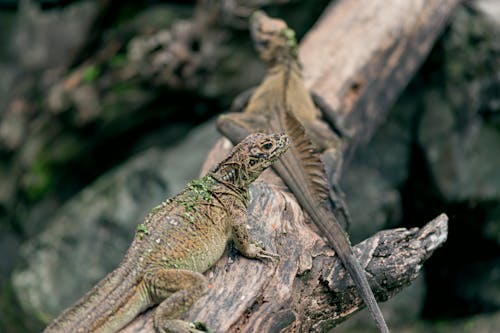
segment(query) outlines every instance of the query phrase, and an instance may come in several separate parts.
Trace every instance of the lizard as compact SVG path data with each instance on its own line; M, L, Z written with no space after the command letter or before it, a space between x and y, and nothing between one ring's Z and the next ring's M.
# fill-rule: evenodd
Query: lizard
M250 240L246 223L247 209L249 201L249 185L287 150L289 145L288 135L282 134L270 134L256 133L249 136L235 146L229 156L203 177L192 181L179 194L155 207L138 226L135 236L121 263L75 304L66 310L45 329L44 333L80 332L93 333L109 333L118 331L146 309L158 304L152 315L155 331L163 333L201 332L205 329L201 323L197 325L178 319L190 306L206 292L209 285L208 280L202 273L208 270L223 254L227 243L231 238L241 254L248 258L273 260L277 255L266 250Z
M338 149L338 138L330 131L326 132L317 124L314 99L304 85L300 63L298 59L298 47L294 31L288 27L284 21L268 17L263 11L257 11L250 18L250 31L260 57L268 67L266 75L258 87L250 93L244 93L235 100L236 105L244 108L243 112L222 114L217 120L218 129L235 144L250 133L283 131L290 136L290 149L272 167L291 190L299 203L326 239L328 245L333 248L352 278L359 291L361 297L380 331L385 333L389 331L369 284L365 272L355 257L347 234L327 204L329 189L325 170L321 159L320 150Z

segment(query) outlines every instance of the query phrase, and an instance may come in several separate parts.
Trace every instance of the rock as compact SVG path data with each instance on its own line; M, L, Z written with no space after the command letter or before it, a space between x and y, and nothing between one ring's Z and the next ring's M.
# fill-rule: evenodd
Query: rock
M482 235L484 239L490 240L494 242L500 247L500 205L496 204L491 208L487 210L486 217L484 223L482 227Z
M212 121L191 132L190 136L173 148L165 149L151 149L137 155L119 167L101 177L78 194L57 211L48 228L33 240L22 246L22 256L27 265L17 270L13 276L14 289L25 311L46 322L75 301L94 284L118 264L134 234L135 226L140 223L150 209L165 199L180 191L190 179L196 178L207 152L219 136Z
M349 233L351 242L355 244L367 238L376 232L396 223L401 217L401 199L398 190L390 185L387 180L383 178L378 170L365 165L356 164L351 165L342 179L342 183L345 188L346 199L351 217L351 222L349 226Z
M12 37L12 51L15 55L20 65L27 69L42 69L68 63L71 59L72 53L85 39L91 23L97 12L97 1L84 1L73 4L62 9L42 12L37 3L31 0L25 0L21 2L18 12L18 21Z
M447 201L459 201L470 200L477 201L500 200L500 175L497 171L500 167L500 156L491 152L500 151L500 131L494 126L480 120L477 116L464 127L460 125L460 110L453 109L448 100L437 90L429 92L425 97L424 111L419 128L419 136L420 142L424 149L433 177L439 190Z
M500 33L500 26L493 24L483 16L469 12L462 8L456 14L447 37L443 42L444 74L445 89L438 87L426 94L422 117L418 130L419 141L424 149L425 155L429 163L432 176L440 192L446 201L487 201L500 199L500 156L491 152L500 151L500 131L494 120L500 109L497 92L500 84L498 49L500 45L497 37ZM452 56L460 53L460 57Z
M479 11L485 16L490 19L497 24L500 25L500 3L496 0L476 0L470 3L475 9Z
M386 228L394 227L400 220L402 216L402 204L399 189L406 180L408 176L411 146L411 133L412 119L416 109L410 98L402 98L391 111L385 123L381 125L370 142L362 147L358 147L353 160L350 165L345 166L340 182L345 194L351 217L349 232L352 242L356 243L372 235L377 231Z
M499 67L498 57L492 59L490 55L497 52L499 44L497 36L500 32L500 26L491 24L484 16L472 14L462 9L457 14L450 29L449 36L444 43L445 71L447 86L444 92L439 87L429 93L425 99L422 120L419 126L419 140L423 147L430 166L432 175L439 190L447 201L487 201L500 199L500 176L498 172L500 161L498 154L490 154L500 149L500 131L495 121L500 109L497 96L494 92L500 87L500 77L496 71ZM446 54L461 54L461 57L451 57Z
M450 283L456 287L458 299L457 302L464 313L480 313L500 310L500 259L496 258L489 260L485 260L473 263L459 271L458 273Z
M426 321L410 322L405 325L398 328L397 333L429 332L438 333L448 333L452 332L461 333L493 333L498 331L498 327L500 327L500 312L495 312L457 319L444 319L436 321Z
M491 153L500 150L500 131L493 127L486 124L480 128L472 129L469 134L458 133L455 129L452 111L444 104L435 104L426 108L421 126L421 140L436 183L440 191L448 201L479 201L500 200L500 155ZM441 124L437 127L431 124Z
M17 253L19 250L20 240L19 236L11 232L5 232L3 229L0 233L0 252L5 254L9 253ZM8 275L12 270L17 263L17 256L13 255L6 255L0 262L0 286L4 281L4 277Z
M499 234L498 211L500 196L500 156L500 139L498 91L500 84L498 51L500 44L498 38L500 28L480 13L459 7L445 36L437 45L430 60L423 69L428 73L421 77L421 100L415 101L420 107L417 115L416 138L419 149L415 155L418 160L412 174L412 184L409 188L405 216L410 220L441 209L450 214L451 231L450 239L441 256L436 256L427 266L427 285L428 293L424 314L428 317L441 319L499 310L498 271L498 255ZM495 332L483 327L495 327L498 323L498 317L491 316L492 323L486 325L486 316L481 319L483 328L472 326L473 317L459 321L421 327L412 331L461 332Z

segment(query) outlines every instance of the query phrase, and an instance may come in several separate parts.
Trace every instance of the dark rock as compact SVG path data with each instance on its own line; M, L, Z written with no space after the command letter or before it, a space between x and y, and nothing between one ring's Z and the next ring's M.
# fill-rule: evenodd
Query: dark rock
M411 132L412 120L416 110L410 97L397 102L384 124L382 124L370 142L358 149L352 162L345 166L341 180L341 187L345 190L346 198L352 220L350 225L349 232L352 242L356 243L372 235L379 230L392 227L398 224L402 216L402 204L399 189L406 180L408 175L411 147Z
M86 37L90 25L97 12L97 1L83 1L75 3L65 8L51 11L42 11L34 1L29 0L21 2L18 12L18 21L12 37L12 51L20 65L27 69L44 69L48 67L59 66L63 64L67 64L76 48L81 44Z
M385 228L396 223L401 218L401 199L397 188L392 187L388 181L382 177L377 169L365 165L353 164L345 174L342 179L342 183L345 188L346 198L351 218L351 222L349 226L349 233L351 242L355 244L367 238L372 235L377 231Z
M465 200L480 201L500 199L500 157L492 152L500 151L500 131L487 115L498 113L498 95L490 92L500 88L500 77L497 72L500 65L500 43L497 37L500 33L500 26L492 23L483 16L462 9L458 11L451 25L447 38L443 40L445 88L439 87L429 92L425 98L422 118L419 127L419 140L423 147L438 189L447 201L461 201ZM460 53L460 57L453 56Z
M482 236L486 239L490 240L494 242L500 247L500 205L496 204L491 208L487 210L486 217L482 229Z
M458 292L458 301L462 309L466 313L478 313L496 311L500 310L500 258L473 263L457 274L454 280L449 282L455 285Z
M11 232L0 232L0 253L6 254L9 253L14 253L14 254L19 252L20 241L19 237L15 234ZM17 263L17 255L4 255L0 263L0 286L4 281L4 277L10 273Z

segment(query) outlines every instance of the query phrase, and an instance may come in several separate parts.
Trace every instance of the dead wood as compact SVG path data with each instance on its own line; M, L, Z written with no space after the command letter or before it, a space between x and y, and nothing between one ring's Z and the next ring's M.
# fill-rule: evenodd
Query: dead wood
M325 103L336 112L337 121L350 133L354 142L367 141L379 123L383 121L390 107L428 54L459 0L395 0L385 1L341 0L332 2L320 19L301 42L299 54L304 67L305 84L314 93L320 95Z
M278 262L266 263L245 259L232 249L207 273L212 284L209 293L195 304L186 315L185 319L203 322L217 332L299 332L323 332L336 325L363 307L355 286L334 253L310 227L296 201L277 177L269 170L252 189L252 201L249 211L249 223L253 236L263 242L266 247L282 256ZM388 109L428 53L457 0L380 0L374 1L345 0L334 2L301 44L300 54L303 61L307 85L337 112L333 116L348 130L353 143L367 140L379 122L383 120ZM381 301L388 299L415 279L424 261L447 239L447 217L443 214L420 229L398 229L383 231L355 246L355 250L361 265L365 268L376 297ZM153 332L150 313L145 313L120 332ZM205 170L228 152L229 142L221 139L208 157Z

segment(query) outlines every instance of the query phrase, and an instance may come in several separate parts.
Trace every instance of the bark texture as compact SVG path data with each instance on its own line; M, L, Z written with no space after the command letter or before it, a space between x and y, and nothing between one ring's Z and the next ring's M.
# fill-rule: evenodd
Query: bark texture
M304 66L304 75L306 84L311 91L321 96L325 103L337 113L339 122L349 131L355 142L368 140L379 123L383 121L394 101L407 84L428 54L436 39L442 31L458 0L396 0L384 1L342 0L332 2L315 26L310 30L301 43L299 55Z

